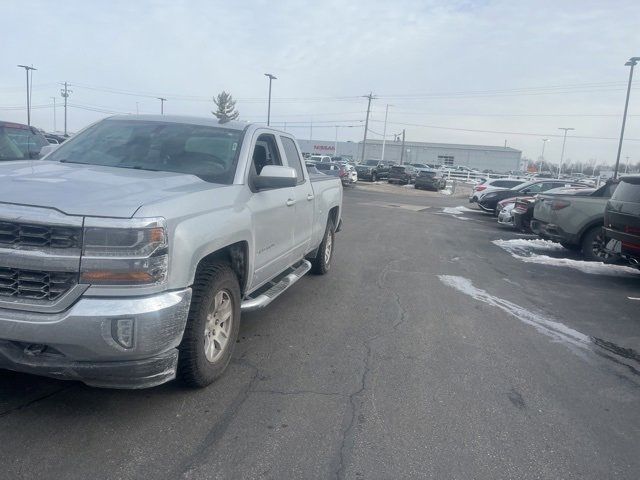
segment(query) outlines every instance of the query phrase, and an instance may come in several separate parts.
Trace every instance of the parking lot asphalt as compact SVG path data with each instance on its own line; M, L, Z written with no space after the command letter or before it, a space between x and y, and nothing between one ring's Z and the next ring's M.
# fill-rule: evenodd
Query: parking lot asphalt
M345 190L343 231L338 234L333 267L329 275L305 277L264 311L244 315L235 355L224 377L205 390L188 390L176 382L142 392L99 389L0 370L0 478L124 479L333 478L369 479L412 478L457 479L637 479L640 471L640 300L640 276L625 270L589 273L575 268L530 262L491 241L533 238L497 227L491 216L454 207L469 206L464 198L370 186ZM552 251L548 255L578 260L574 253Z

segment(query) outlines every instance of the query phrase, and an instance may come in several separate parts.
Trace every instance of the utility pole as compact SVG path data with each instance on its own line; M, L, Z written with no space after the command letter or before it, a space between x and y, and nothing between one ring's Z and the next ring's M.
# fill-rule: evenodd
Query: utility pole
M386 136L387 126L388 110L390 105L388 104L387 103L385 110L385 116L383 134L383 139L382 148L381 159L384 160L385 152Z
M161 115L164 115L164 102L168 99L161 97L156 97L161 103Z
M309 140L312 141L313 129L313 121L311 121L310 124L310 135Z
M400 165L404 164L403 163L405 150L405 129L403 129L402 132L402 141L401 150Z
M53 101L53 131L55 132L57 131L56 122L56 97L54 96L55 97L50 97Z
M338 148L338 130L339 126L337 124L335 127L335 139L334 152L334 156L337 156Z
M559 179L562 171L563 162L565 147L566 139L567 135L567 131L576 129L569 127L559 127L559 129L564 131L564 136L561 154L559 169L558 173L558 177Z
M628 85L622 123L621 131L617 153L616 161L613 178L616 179L618 174L619 164L622 145L626 121L627 114L633 75L634 68L636 64L640 61L640 57L632 57L625 64L625 66L630 66Z
M627 156L625 157L626 159L625 174L627 174L628 173L629 159L631 157Z
M27 117L27 123L30 127L31 123L31 99L30 76L30 71L38 70L32 66L22 65L17 65L17 67L25 69L26 75L26 95ZM31 77L32 79L32 72Z
M540 164L539 173L541 172L544 160L544 154L546 143L550 140L548 139L542 139L543 144L542 149L542 151L540 159Z
M68 98L70 94L72 91L68 89L68 84L65 80L64 84L64 89L61 89L61 95L64 99L64 136L67 136L67 120L68 102Z
M139 114L139 102L136 102L136 114Z
M270 119L271 99L272 85L272 81L278 78L274 75L269 73L265 73L264 75L269 78L268 102L268 104L267 126L271 125L270 124Z
M371 102L374 97L371 91L370 94L365 96L364 97L364 98L368 98L368 105L367 109L365 125L363 142L362 153L362 157L361 161L363 162L365 161L366 139L367 141L368 125L370 112Z

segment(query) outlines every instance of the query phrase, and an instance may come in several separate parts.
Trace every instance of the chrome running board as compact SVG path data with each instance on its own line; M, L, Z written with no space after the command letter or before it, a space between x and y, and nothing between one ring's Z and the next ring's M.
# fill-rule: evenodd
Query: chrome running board
M302 262L291 272L278 281L267 284L267 290L254 297L248 297L242 301L241 308L242 312L252 311L264 308L311 270L311 263L307 260L302 260Z

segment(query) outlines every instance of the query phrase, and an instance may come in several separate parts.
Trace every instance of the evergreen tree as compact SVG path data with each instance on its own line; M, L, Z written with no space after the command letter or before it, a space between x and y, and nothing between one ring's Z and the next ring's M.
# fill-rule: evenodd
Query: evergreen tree
M212 99L214 103L217 107L217 111L212 112L218 119L220 123L225 123L229 121L237 119L239 116L239 112L235 108L236 103L233 99L231 94L224 91Z

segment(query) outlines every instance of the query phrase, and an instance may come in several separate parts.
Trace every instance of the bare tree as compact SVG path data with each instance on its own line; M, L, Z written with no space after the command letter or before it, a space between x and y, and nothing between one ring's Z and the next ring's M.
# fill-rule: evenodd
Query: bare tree
M212 112L218 119L220 123L225 123L232 120L236 120L239 116L239 112L235 108L236 103L231 94L223 91L212 99L218 110Z

